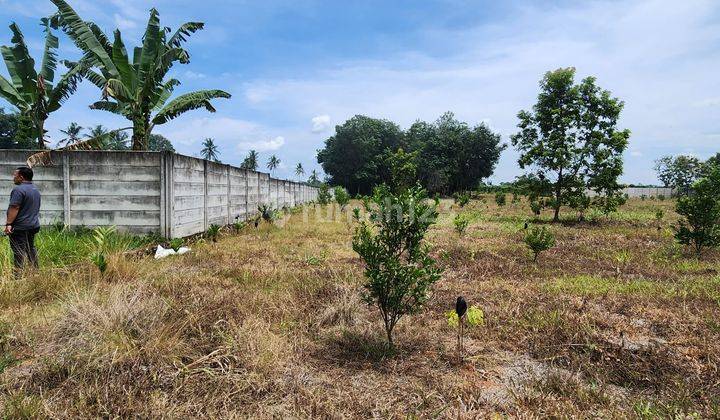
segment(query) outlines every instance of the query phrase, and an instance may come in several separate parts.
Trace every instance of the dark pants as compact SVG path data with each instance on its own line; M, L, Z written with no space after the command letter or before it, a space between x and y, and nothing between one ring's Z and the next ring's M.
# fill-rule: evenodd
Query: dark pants
M35 267L38 267L37 251L34 242L35 235L39 232L38 228L30 230L22 230L14 231L9 235L10 245L12 251L14 255L14 264L16 268L22 268L29 264Z

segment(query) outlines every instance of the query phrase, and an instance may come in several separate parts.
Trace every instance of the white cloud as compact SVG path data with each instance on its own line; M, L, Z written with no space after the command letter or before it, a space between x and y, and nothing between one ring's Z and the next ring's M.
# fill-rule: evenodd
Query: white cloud
M708 100L708 93L720 92L720 81L714 73L719 66L720 25L708 17L717 15L717 3L707 0L668 3L660 0L639 0L632 2L595 2L567 8L518 8L511 21L450 31L434 31L426 34L454 48L441 58L413 52L383 59L337 63L306 78L257 79L246 83L243 88L249 106L264 112L273 112L302 122L331 110L334 120L343 121L357 114L392 119L405 128L417 119L432 121L446 111L454 111L457 117L472 124L485 121L506 138L517 130L517 111L532 107L538 92L538 81L546 71L567 66L576 66L578 80L589 75L596 76L598 84L626 102L619 127L632 129L631 146L648 152L637 164L626 165L626 182L654 180L652 161L659 155L681 152L678 146L686 144L706 155L718 147L705 134L720 131L720 120L716 119L715 94ZM496 172L498 179L511 179L521 173L516 164L517 155L510 147L503 156Z
M184 72L184 78L191 80L198 80L207 78L206 74L198 72L194 72L189 70Z
M272 139L264 140L243 142L239 144L237 149L242 152L246 152L251 150L255 150L259 152L275 151L281 148L285 144L285 140L283 136L278 136Z
M137 23L133 20L120 15L120 14L115 13L113 16L114 21L117 26L121 31L131 29L137 27Z
M312 133L320 133L325 131L329 129L331 125L330 122L330 116L326 114L313 117L311 121L312 123Z

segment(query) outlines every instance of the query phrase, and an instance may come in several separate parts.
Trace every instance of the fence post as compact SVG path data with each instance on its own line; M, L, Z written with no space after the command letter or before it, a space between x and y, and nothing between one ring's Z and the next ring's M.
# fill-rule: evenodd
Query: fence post
M231 187L230 170L230 166L226 165L227 187L227 214L226 225L230 225L231 221Z
M70 226L71 220L71 213L70 180L70 173L69 152L66 151L62 153L63 171L63 221L66 226Z
M248 182L249 172L248 170L244 170L244 178L245 186L244 191L245 197L244 216L244 220L249 220L249 184Z
M208 190L208 161L203 159L203 163L204 171L203 169L204 179L203 204L204 231L208 231Z

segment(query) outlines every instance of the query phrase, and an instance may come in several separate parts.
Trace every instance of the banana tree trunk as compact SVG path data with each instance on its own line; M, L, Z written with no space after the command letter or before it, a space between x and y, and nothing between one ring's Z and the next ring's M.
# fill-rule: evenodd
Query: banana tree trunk
M44 124L45 120L41 119L39 119L36 123L37 131L38 129L37 135L38 149L45 149L44 134Z
M133 122L132 150L140 151L147 150L148 140L148 125L143 118L134 119Z

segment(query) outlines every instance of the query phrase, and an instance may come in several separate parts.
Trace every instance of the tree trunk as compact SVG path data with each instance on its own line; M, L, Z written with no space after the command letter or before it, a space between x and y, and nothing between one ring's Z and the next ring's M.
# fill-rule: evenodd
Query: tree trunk
M147 150L148 138L147 125L142 117L133 120L132 150L138 151Z
M562 168L561 168L558 175L558 178L555 190L555 194L554 213L553 222L558 222L559 218L561 202L560 197L561 199L562 181L563 179Z
M40 120L36 122L36 126L38 131L37 135L38 147L40 150L45 149L44 134L44 120Z

